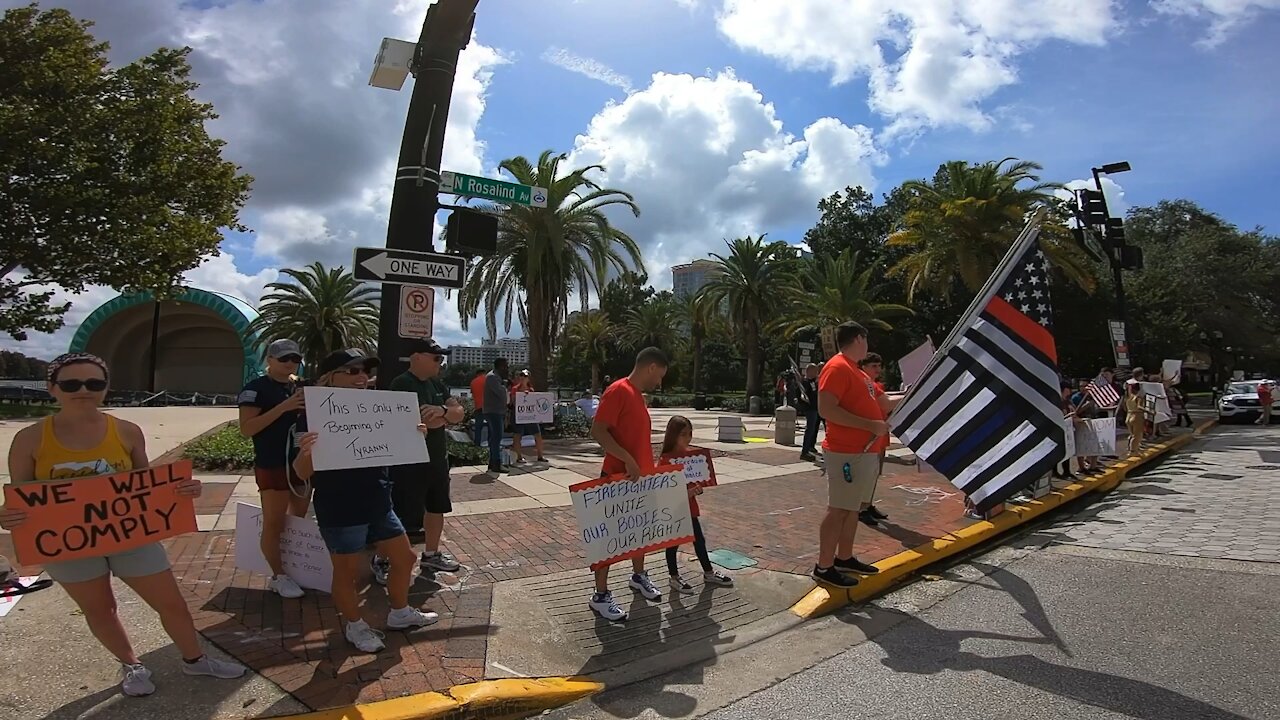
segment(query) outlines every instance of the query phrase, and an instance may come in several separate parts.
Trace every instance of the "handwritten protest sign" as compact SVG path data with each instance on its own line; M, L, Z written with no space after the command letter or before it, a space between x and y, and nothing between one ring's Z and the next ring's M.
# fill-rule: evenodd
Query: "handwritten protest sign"
M302 587L327 592L331 592L333 568L330 555L315 521L286 514L285 527L280 540L280 552L283 570ZM262 525L262 511L260 507L243 503L236 503L235 566L239 569L268 576L273 574L260 548Z
M904 388L914 385L927 368L928 364L935 353L935 349L930 339L927 340L909 353L898 360L898 364Z
M1166 395L1164 384L1157 382L1142 382L1140 384L1143 395L1144 411L1148 419L1156 423L1166 422L1173 419Z
M690 454L682 456L672 457L666 461L672 464L682 465L686 484L704 487L711 487L717 485L711 451L703 448L690 448Z
M579 530L591 569L595 570L620 561L693 540L688 497L682 469L673 465L664 465L634 481L627 480L621 475L578 483L569 487Z
M549 392L526 392L515 394L515 421L517 425L532 424L554 423L554 394Z
M1075 416L1069 416L1064 418L1065 430L1064 436L1065 442L1065 451L1063 459L1069 459L1077 457L1075 435L1076 435Z
M1168 380L1173 384L1177 384L1181 381L1182 360L1176 359L1167 359L1162 361L1162 378Z
M5 486L5 505L26 510L28 520L11 532L19 564L30 565L100 556L132 549L167 538L197 530L193 499L176 493L176 484L193 476L191 460L183 460L173 464L61 482L37 482Z
M1114 416L1087 420L1076 427L1074 440L1075 444L1075 455L1079 457L1093 457L1114 455L1116 451L1116 433Z
M385 391L311 386L304 389L307 428L319 435L312 451L314 470L388 466L427 462L428 455L424 438L418 428L421 419L417 396L411 392Z

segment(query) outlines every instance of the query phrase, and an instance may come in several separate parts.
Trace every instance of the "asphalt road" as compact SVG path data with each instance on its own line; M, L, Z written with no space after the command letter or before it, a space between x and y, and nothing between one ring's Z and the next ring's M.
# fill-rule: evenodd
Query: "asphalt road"
M1139 718L1153 720L1280 719L1280 563L1268 562L1280 492L1280 435L1272 429L1221 430L1126 484L1122 490L955 566L859 608L850 608L700 665L612 690L551 715L558 720L703 717L718 720L796 720L831 716L928 720ZM1249 504L1236 504L1236 494L1249 497Z

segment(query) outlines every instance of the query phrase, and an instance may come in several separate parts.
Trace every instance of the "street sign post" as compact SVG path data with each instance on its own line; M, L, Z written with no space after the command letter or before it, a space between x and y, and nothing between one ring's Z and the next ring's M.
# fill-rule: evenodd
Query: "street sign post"
M400 285L399 336L403 338L428 338L432 336L435 291L432 286Z
M397 284L414 284L457 289L463 287L466 261L460 257L427 252L387 248L357 247L354 252L353 271L356 280Z
M474 197L506 203L542 208L547 207L547 189L448 171L441 171L440 192L463 196Z

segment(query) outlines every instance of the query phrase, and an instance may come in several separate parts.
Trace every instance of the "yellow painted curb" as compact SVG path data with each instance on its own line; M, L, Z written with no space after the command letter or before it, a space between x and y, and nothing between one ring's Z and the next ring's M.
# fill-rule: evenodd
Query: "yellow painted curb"
M286 717L281 720L515 720L565 705L600 691L604 686L585 677L549 677L493 680L455 686L443 692L428 692L401 698L329 709Z
M1068 485L1053 491L1047 496L1019 505L1006 505L1005 511L990 520L980 521L957 531L875 563L880 572L876 575L861 578L857 587L847 590L816 586L790 609L794 614L805 619L810 619L830 613L850 602L861 602L881 593L905 576L926 566L958 553L1025 523L1088 492L1106 492L1118 486L1130 471L1164 454L1181 447L1217 424L1217 419L1204 422L1190 434L1182 435L1143 451L1137 458L1116 463L1101 475Z

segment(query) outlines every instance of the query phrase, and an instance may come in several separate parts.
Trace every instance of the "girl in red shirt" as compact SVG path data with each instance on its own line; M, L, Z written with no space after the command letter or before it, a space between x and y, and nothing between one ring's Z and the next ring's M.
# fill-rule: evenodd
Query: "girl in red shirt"
M688 493L694 538L694 550L703 570L704 584L729 587L734 583L729 576L714 570L709 558L705 537L699 522L700 510L696 497L704 492L701 486L689 485ZM683 416L675 415L670 418L666 430L659 464L666 464L670 459L689 455L693 432L692 423ZM666 548L666 558L672 591L689 594L695 591L694 587L680 577L677 561L677 545Z

